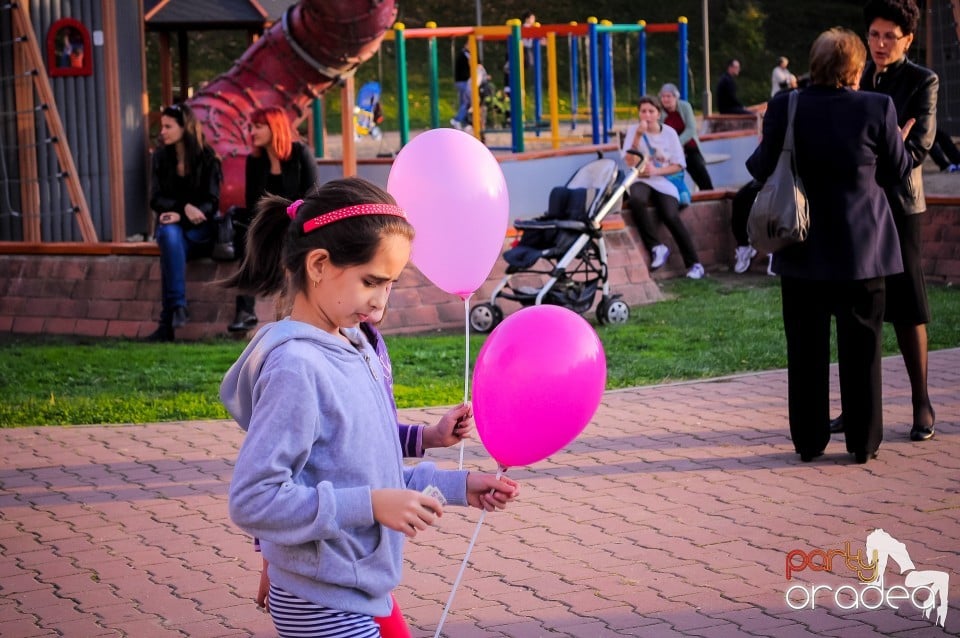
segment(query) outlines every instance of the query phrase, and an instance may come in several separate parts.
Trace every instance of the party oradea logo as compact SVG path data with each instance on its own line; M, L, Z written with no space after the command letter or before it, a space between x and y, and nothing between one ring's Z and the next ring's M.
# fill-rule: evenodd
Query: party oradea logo
M913 606L929 620L935 608L935 623L944 628L948 609L949 574L944 571L917 569L910 557L905 545L880 528L867 535L865 548L851 549L851 541L846 541L842 548L804 550L794 549L786 554L785 576L788 582L801 572L830 572L836 575L856 576L856 585L847 583L838 586L827 584L795 584L788 587L785 594L786 603L791 609L800 610L830 605L843 610L865 610L898 609L905 606ZM891 561L899 567L899 577L891 564L893 578L885 578L887 568Z

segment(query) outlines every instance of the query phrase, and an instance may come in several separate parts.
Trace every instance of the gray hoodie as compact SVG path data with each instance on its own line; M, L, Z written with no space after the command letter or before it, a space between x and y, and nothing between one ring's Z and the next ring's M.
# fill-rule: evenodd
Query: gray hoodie
M272 582L290 593L325 607L375 616L389 615L391 608L390 593L401 581L403 534L380 525L373 519L371 491L379 488L420 489L432 484L438 487L451 504L466 504L466 471L440 471L430 462L404 468L397 432L395 410L382 381L383 370L375 351L359 330L344 330L352 345L310 325L288 319L262 327L226 375L219 392L225 407L247 433L236 462L229 494L229 513L236 526L259 539Z

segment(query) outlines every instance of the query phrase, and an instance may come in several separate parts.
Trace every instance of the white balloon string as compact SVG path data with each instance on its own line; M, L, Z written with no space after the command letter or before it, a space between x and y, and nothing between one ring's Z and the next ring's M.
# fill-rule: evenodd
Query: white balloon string
M483 510L476 526L475 531L468 546L467 551L445 607L441 616L438 626L433 638L438 638L441 634L442 628L448 614L457 590L462 578L471 552L476 541L485 517L486 510Z
M464 389L463 402L466 403L469 399L469 381L470 359L469 301L473 293L463 298L465 315L465 353L464 376ZM459 453L459 462L458 469L462 470L464 459L465 441L461 439Z
M482 511L460 567L459 571L452 587L450 595L441 616L435 633L433 638L439 638L447 616L451 607L457 590L462 580L470 555L478 537L481 527L484 521L487 510L482 508ZM502 475L503 469L500 467L496 475L498 480ZM495 492L495 490L491 490L491 494Z

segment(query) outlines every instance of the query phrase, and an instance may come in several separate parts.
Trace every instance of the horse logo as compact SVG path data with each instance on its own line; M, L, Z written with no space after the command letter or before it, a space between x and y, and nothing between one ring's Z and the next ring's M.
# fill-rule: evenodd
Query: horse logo
M947 572L931 570L917 570L908 553L905 544L897 540L882 529L877 529L867 535L866 544L867 558L876 557L876 584L882 591L884 574L888 562L891 558L898 566L901 574L908 572L905 577L904 586L912 588L924 587L931 593L920 607L925 618L929 619L933 608L937 606L936 624L944 628L948 607L948 592L949 576ZM940 605L935 605L938 598Z

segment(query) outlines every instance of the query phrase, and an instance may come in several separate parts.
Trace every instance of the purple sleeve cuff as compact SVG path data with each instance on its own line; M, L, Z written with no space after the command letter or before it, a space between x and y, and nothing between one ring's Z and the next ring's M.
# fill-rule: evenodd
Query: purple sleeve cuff
M398 423L398 434L402 451L404 457L418 458L423 456L424 452L422 442L422 437L423 425L404 424Z

